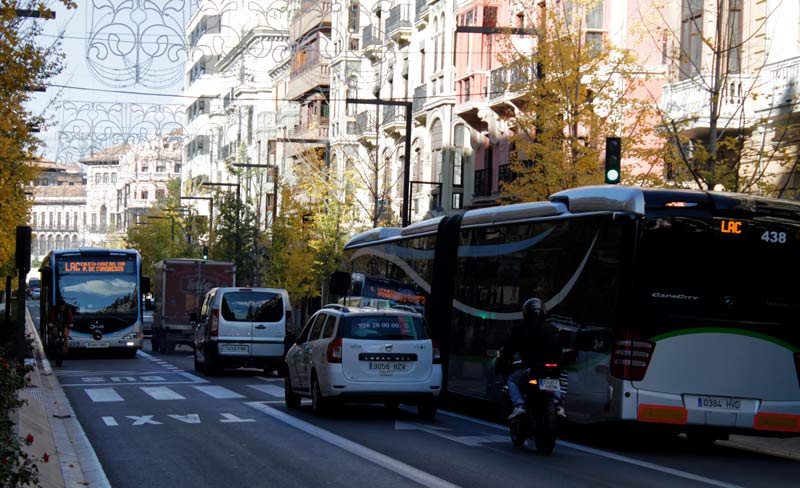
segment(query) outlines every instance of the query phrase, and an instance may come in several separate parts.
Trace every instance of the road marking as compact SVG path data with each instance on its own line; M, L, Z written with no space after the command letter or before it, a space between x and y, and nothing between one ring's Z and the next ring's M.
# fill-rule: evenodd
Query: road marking
M210 385L199 385L192 387L216 399L244 398L244 396L226 388L220 386Z
M202 423L198 414L191 414L183 415L169 414L168 416L179 421L190 424L197 424Z
M256 376L256 378L262 381L269 382L281 382L281 384L284 380L281 378L272 378L261 376Z
M141 390L156 400L183 400L186 398L167 387L160 386L158 387L140 387Z
M93 402L111 402L124 401L122 397L112 388L88 388L84 390Z
M508 437L496 434L469 435L463 436L451 434L452 430L446 428L430 425L421 424L410 422L395 421L395 430L416 430L428 433L470 447L480 447L484 444L489 443L493 443L508 442Z
M423 486L442 488L453 488L459 486L442 479L404 463L357 443L303 421L260 402L245 402L245 404L265 414L332 445L393 472Z
M117 426L119 425L115 419L114 417L107 416L103 416L102 419L106 426L113 427L113 426Z
M233 414L227 413L221 413L221 416L225 418L219 421L222 423L240 423L255 422L255 419L246 419L240 418Z
M260 385L247 385L248 387L267 394L280 398L284 398L285 391L283 387L279 387L274 385Z
M558 440L557 443L560 446L606 458L647 469L706 484L726 488L742 488L738 485L732 484L698 475L688 472L632 458L566 441ZM493 423L471 418L460 414L439 410L439 413L473 423L497 429L507 432L508 427Z
M152 420L153 415L147 415L143 416L125 416L134 421L132 426L139 426L147 424L156 425L162 425L162 422Z
M183 371L176 373L177 374L192 381L196 383L208 383L209 381L187 372Z

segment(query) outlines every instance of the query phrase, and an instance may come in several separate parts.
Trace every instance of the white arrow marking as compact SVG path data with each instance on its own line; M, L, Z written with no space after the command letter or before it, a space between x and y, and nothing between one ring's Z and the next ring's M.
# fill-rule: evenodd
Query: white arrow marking
M101 418L105 424L110 427L118 426L119 425L115 419L114 417L109 416L105 416Z
M190 424L197 424L202 423L198 414L194 414L180 415L170 414L169 417L173 418L182 422Z
M220 413L223 418L220 422L225 423L231 423L250 422L254 422L254 419L244 419L240 418L233 414L227 413Z
M148 424L156 425L160 425L163 423L156 421L152 420L153 415L147 415L143 416L125 416L134 421L132 424L134 426L138 426Z
M486 443L508 442L508 437L494 434L458 436L445 433L448 429L420 424L396 421L395 424L395 430L417 430L431 434L470 447L479 447Z

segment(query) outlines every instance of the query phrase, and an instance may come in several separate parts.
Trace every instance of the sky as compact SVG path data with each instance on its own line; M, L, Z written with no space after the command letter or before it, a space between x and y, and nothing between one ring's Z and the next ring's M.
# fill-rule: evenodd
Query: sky
M185 25L189 19L192 0L85 0L78 0L78 9L67 10L60 3L50 0L50 8L56 12L56 19L43 21L45 29L39 40L42 45L49 45L62 36L62 51L65 56L63 73L52 79L46 92L35 92L28 107L36 114L44 114L48 121L47 129L39 135L44 140L43 155L48 159L64 162L73 162L102 148L172 130L183 121L181 92L185 67Z

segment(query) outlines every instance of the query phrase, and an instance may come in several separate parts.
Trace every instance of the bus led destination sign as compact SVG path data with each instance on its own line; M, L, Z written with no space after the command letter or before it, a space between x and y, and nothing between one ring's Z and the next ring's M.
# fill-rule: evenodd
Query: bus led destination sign
M734 220L721 220L721 227L720 229L722 233L727 234L735 234L737 235L742 234L742 222Z
M133 263L125 260L99 260L95 261L89 260L81 261L68 261L62 262L60 271L64 273L122 273L131 272L133 267Z

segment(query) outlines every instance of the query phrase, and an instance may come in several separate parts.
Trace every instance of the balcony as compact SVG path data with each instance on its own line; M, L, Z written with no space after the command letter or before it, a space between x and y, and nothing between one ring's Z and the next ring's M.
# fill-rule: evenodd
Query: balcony
M370 25L363 27L361 39L362 44L361 47L364 54L366 56L372 61L377 60L382 50L382 43L380 37L379 30Z
M768 80L767 96L763 97L764 102L758 111L768 111L760 114L771 118L789 115L798 110L796 101L800 90L800 57L795 57L780 62L766 65L761 72L767 74Z
M405 45L409 43L412 32L411 13L411 4L402 4L391 7L385 26L386 31L385 35L387 40L391 40L400 45Z
M374 109L372 110L362 111L356 115L355 122L356 129L360 139L365 142L374 142L377 135L375 125Z
M412 112L415 118L419 119L423 124L426 117L424 110L424 106L427 100L427 83L419 86L414 89L414 94L412 104Z
M315 58L313 56L302 65L298 66L292 68L292 74L289 80L287 90L287 98L291 100L296 100L302 97L306 93L322 86L329 86L330 80L330 71L328 63L319 62L319 51L316 51Z
M311 31L317 29L321 26L330 26L332 17L331 0L303 0L301 3L301 11L296 15L291 23L289 35L292 40L297 41Z
M406 107L394 106L383 106L382 122L381 125L383 130L392 137L399 138L405 135L405 123L406 119L405 115Z
M488 169L482 169L474 171L474 188L473 197L487 197L491 195L491 175Z
M429 16L429 8L427 0L416 0L415 7L415 26L419 29L423 29L427 25Z
M682 128L691 136L704 134L710 128L710 106L711 94L707 87L711 85L711 76L704 76L665 85L661 103L661 107L665 114L666 118L682 124ZM717 126L731 130L750 128L757 120L755 113L755 98L753 90L756 80L756 76L736 75L728 75L720 95Z

